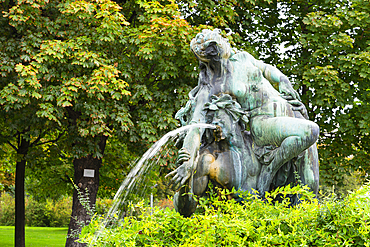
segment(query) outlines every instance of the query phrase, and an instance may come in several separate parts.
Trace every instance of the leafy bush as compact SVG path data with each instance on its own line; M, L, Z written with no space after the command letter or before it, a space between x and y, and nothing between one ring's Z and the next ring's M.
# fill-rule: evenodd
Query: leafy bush
M340 186L335 186L329 187L324 184L320 186L320 197L323 197L334 194L339 198L342 198L346 196L352 191L358 190L360 187L366 183L366 179L368 175L366 172L359 170L355 170L357 171L354 171L349 174L344 174L343 177L342 185Z
M49 199L47 199L45 207L46 209L46 213L48 214L50 225L48 226L53 227L63 227L68 226L70 220L72 208L72 197L68 196L65 196L56 201Z
M172 199L166 198L165 199L161 199L156 202L155 205L163 209L167 208L172 209L174 209L174 207Z
M29 226L36 226L43 227L50 226L50 214L51 213L46 210L46 203L36 201L31 197L29 197L26 201L26 208L25 217L26 225Z
M96 213L100 215L102 215L107 214L109 210L112 205L113 201L112 199L107 199L97 198L95 207L96 209Z
M40 202L35 200L31 197L27 197L25 201L25 221L27 226L54 227L63 227L68 226L70 220L72 204L72 197L63 197L58 200L47 199L46 202ZM15 205L14 198L8 194L2 194L0 198L0 225L10 225L14 226L15 222Z
M91 246L270 246L274 245L293 246L370 246L370 209L369 186L365 186L356 192L349 195L340 201L333 198L328 198L319 203L307 189L298 186L293 188L287 187L267 194L264 201L252 195L244 195L244 199L240 204L234 200L219 200L220 197L225 199L229 192L225 191L210 194L209 198L199 198L199 211L191 217L187 218L168 208L164 209L156 208L152 215L150 208L141 205L141 214L124 218L124 220L117 220L117 225L102 229L102 218L97 217L87 226L83 229L80 238L81 242L87 243ZM298 206L289 206L288 194L299 194L302 201ZM273 200L277 197L281 198L281 203L274 203ZM94 235L99 231L99 236Z
M0 225L7 226L14 226L15 222L15 202L13 197L7 193L2 193L0 197Z

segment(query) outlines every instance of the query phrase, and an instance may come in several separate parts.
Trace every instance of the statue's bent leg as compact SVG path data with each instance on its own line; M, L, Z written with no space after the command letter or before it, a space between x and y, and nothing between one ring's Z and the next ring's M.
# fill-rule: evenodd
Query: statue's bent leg
M274 157L269 165L262 167L258 184L258 190L262 193L268 190L272 180L276 173L281 167L285 163L297 156L316 142L319 134L319 127L315 123L308 120L286 117L279 117L257 116L251 120L251 128L254 140L258 146L272 145L273 144L278 146Z
M304 156L303 156L298 164L298 170L301 182L306 185L317 195L319 187L319 170L318 157L316 144L311 146L305 151Z
M210 154L202 154L198 162L196 170L194 174L189 181L187 185L183 186L179 191L175 193L174 198L174 204L176 211L185 216L188 217L196 211L197 201L194 199L194 195L198 197L202 195L206 191L209 180L209 176L210 168L212 164L215 160L214 156Z

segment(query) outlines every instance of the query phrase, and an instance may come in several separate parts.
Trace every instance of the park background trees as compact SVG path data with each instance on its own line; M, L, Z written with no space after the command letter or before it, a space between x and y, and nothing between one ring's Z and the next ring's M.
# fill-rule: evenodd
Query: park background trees
M0 156L7 164L19 162L30 171L34 180L33 192L38 188L48 191L43 181L49 181L51 187L61 184L58 188L71 188L70 177L83 192L87 187L90 192L90 202L94 203L99 184L109 189L108 197L121 183L111 177L122 179L129 168L129 161L139 156L166 132L179 126L173 115L187 100L187 94L197 83L197 63L188 47L191 39L203 28L220 28L228 37L234 47L248 51L256 57L276 66L291 79L308 109L310 118L320 125L321 131L319 146L321 184L342 186L344 175L358 169L369 172L369 66L368 39L370 4L362 0L347 2L337 0L315 1L230 0L214 1L73 1L15 1L1 0L0 5L2 11L0 37L0 111ZM74 213L79 212L80 220L89 220L74 193ZM95 178L83 178L83 169L95 170ZM15 169L10 166L3 170L9 173ZM71 229L78 229L77 225L71 225ZM112 150L105 156L105 149ZM24 195L21 189L17 194Z
M14 112L17 118L25 118L16 125L10 125L14 130L11 134L3 133L4 144L15 145L10 143L8 137L15 135L16 140L25 140L27 148L33 141L49 142L41 134L64 139L58 146L73 159L74 175L73 180L81 191L89 190L89 203L94 205L99 184L99 171L108 137L117 135L128 147L134 154L138 154L156 140L165 131L176 127L177 123L173 118L174 113L181 105L186 91L196 84L195 62L187 47L190 40L200 29L192 28L182 19L175 3L171 2L160 4L155 2L149 3L142 1L121 3L121 6L111 1L20 1L16 3L5 1L2 6L4 10L2 20L5 27L2 39L2 74L1 97L2 113L7 116ZM75 190L72 216L69 233L73 233L79 227L76 221L88 221L89 217L77 199L77 194ZM16 224L16 246L24 246L24 224L22 207L17 215L21 222ZM21 149L23 169L27 161L36 158L28 153L29 149ZM21 189L15 193L22 199L24 195L22 187L24 180L20 179L15 188ZM96 175L92 178L83 177L84 169L93 169ZM71 242L76 238L69 238L66 245L70 246L79 244ZM51 152L49 158L60 154ZM4 125L9 123L8 118L4 118ZM26 135L23 139L19 137L19 133ZM20 199L19 205L25 205ZM24 170L17 170L18 175ZM194 81L192 85L188 81Z

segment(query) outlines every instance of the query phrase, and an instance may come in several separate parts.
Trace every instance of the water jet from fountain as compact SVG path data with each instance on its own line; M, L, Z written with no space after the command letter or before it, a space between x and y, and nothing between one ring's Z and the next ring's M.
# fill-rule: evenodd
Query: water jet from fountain
M198 123L200 124L193 124L181 127L167 133L159 140L148 149L136 164L132 170L129 173L122 183L120 187L115 195L113 200L113 204L109 210L100 228L97 232L93 242L96 242L101 232L110 224L115 220L119 220L123 218L123 212L118 208L124 204L126 199L131 192L133 190L149 169L158 163L159 157L157 161L149 162L161 149L164 145L171 141L175 140L181 133L193 128L215 129L216 126L209 124Z

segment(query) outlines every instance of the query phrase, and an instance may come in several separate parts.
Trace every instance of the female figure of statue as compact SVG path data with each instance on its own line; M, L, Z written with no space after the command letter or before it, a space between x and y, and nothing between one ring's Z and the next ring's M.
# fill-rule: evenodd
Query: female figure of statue
M206 189L208 181L212 180L220 186L244 190L252 192L256 190L263 196L265 192L276 186L281 186L295 176L291 171L297 171L303 181L316 193L318 188L318 161L315 143L319 134L319 127L308 118L305 106L300 102L300 98L285 75L276 68L256 59L247 52L236 52L230 46L227 40L221 37L218 30L204 30L191 41L191 49L199 61L199 77L198 86L189 93L190 99L186 107L179 111L178 116L183 124L202 123L211 123L220 127L215 137L210 137L204 129L194 127L185 135L182 148L179 153L177 169L167 175L173 176L171 181L176 186L181 187L180 191L175 195L175 207L181 214L190 215L195 209L196 203L192 198L192 194L201 195ZM280 86L278 91L271 85L276 83Z

